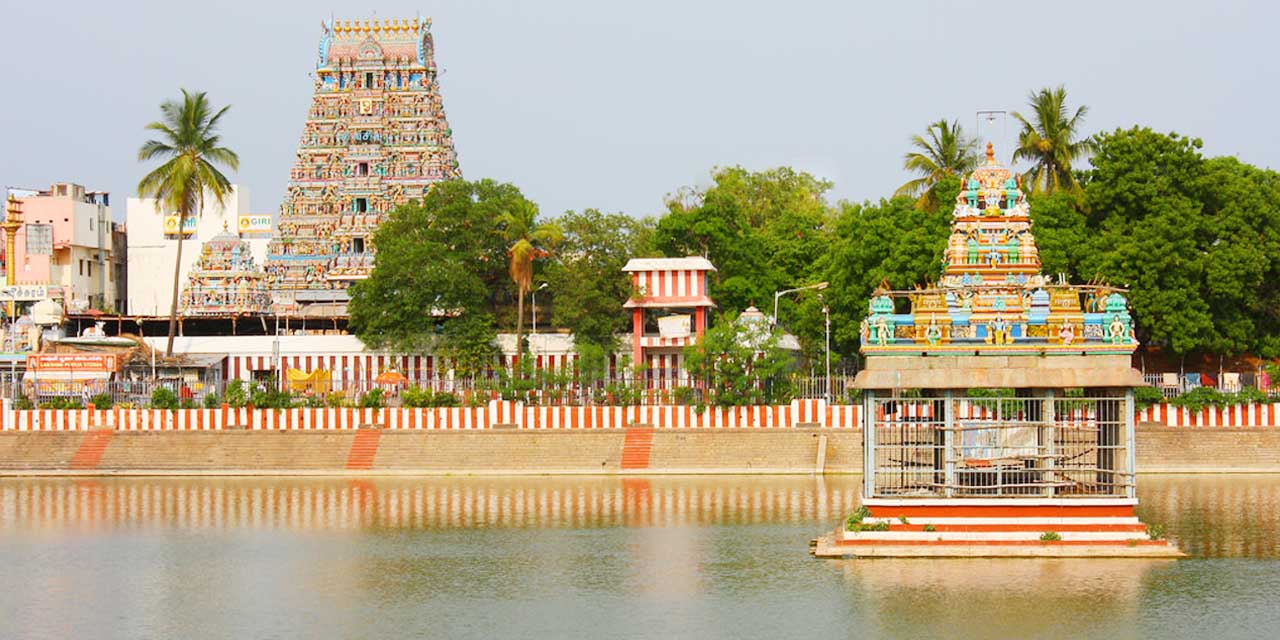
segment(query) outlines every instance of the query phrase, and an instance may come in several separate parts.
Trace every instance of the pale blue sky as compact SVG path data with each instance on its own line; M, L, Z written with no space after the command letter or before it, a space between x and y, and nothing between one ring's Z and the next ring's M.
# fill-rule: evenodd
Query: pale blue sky
M66 179L111 192L117 218L143 171L134 156L160 103L183 87L208 91L215 103L233 105L225 121L225 139L243 159L236 181L251 188L253 210L273 213L278 208L309 102L320 21L332 13L339 18L432 16L444 99L465 176L515 182L549 214L587 207L644 215L660 212L664 195L683 185L704 184L713 165L793 166L834 180L833 198L866 199L887 195L908 177L900 168L909 137L940 117L959 119L972 132L977 109L1020 109L1029 90L1064 83L1074 104L1089 104L1088 132L1141 123L1204 138L1205 152L1276 168L1280 135L1273 123L1280 92L1277 36L1280 9L1272 2L919 2L593 1L537 2L440 0L436 2L45 2L2 0L0 131L0 186L42 187ZM982 132L1005 136L999 124Z

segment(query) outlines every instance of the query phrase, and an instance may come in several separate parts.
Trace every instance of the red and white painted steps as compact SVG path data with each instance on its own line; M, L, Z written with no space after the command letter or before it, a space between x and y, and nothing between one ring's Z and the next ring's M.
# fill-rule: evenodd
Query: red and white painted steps
M1144 524L1134 515L1135 499L1062 499L933 499L899 500L871 499L862 501L871 515L862 519L860 530L848 531L845 527L817 541L814 553L821 557L1047 557L1088 556L1125 557L1179 557L1184 555L1166 540L1151 540Z

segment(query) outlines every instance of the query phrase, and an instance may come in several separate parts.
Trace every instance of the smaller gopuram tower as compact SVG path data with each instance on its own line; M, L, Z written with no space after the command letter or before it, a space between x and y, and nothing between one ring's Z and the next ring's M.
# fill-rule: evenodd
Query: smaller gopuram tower
M1130 361L1136 345L1124 290L1107 286L1079 286L1054 281L1042 274L1027 202L1014 173L997 163L989 143L986 162L965 179L952 214L950 237L939 282L906 291L876 290L861 329L866 365L852 385L862 392L864 455L861 507L835 533L819 539L814 553L822 557L878 556L1179 556L1178 549L1150 534L1136 516L1134 388L1144 383Z
M302 306L325 303L335 315L343 315L349 283L369 276L377 253L371 235L387 214L398 206L423 196L433 183L461 176L451 134L441 99L429 18L354 21L332 21L322 25L312 103L304 127L276 231L269 248L266 272L281 313L293 314Z
M191 271L181 297L181 308L183 317L226 317L267 315L271 312L272 298L266 286L265 273L255 262L248 242L225 229L203 244L198 263Z

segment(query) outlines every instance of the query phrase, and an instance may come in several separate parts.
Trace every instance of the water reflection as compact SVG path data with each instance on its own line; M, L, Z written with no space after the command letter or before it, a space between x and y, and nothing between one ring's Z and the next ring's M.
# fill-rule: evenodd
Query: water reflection
M650 478L444 478L367 480L158 478L81 480L35 479L0 480L0 533L67 529L128 528L341 530L373 528L409 528L413 529L663 527L721 524L812 523L820 528L837 521L855 505L858 493L856 477L827 478L793 477L746 478L672 477Z
M1166 475L1141 477L1139 481L1139 515L1145 523L1163 525L1168 536L1177 542L1182 550L1195 556L1214 557L1280 558L1280 547L1276 544L1280 533L1280 474L1242 474L1238 475Z

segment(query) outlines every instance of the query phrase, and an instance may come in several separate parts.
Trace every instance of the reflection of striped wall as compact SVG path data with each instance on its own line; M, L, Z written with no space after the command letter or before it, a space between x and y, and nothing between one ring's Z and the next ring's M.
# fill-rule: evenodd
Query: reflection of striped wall
M414 528L672 526L729 523L813 523L824 527L852 509L857 499L856 481L792 479L753 481L671 481L655 479L502 481L432 479L412 482L283 482L171 480L85 481L23 481L0 484L0 532L42 531L69 528L174 528L192 530L227 528L325 530L377 527Z

